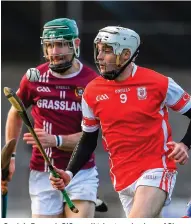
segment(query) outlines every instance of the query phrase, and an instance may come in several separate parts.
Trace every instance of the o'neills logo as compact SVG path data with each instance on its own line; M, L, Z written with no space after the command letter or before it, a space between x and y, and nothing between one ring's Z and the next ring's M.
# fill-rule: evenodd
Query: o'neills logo
M84 88L82 87L77 87L75 90L75 95L78 97L82 97L84 90Z

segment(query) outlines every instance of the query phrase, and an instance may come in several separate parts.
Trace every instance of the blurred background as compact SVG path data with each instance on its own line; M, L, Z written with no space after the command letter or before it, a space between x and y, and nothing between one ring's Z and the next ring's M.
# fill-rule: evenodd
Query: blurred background
M99 29L109 25L119 25L133 29L140 34L143 45L136 63L142 66L149 67L171 77L183 87L187 91L191 94L191 67L190 63L191 35L191 2L150 2L90 1L46 1L8 2L2 1L1 4L1 67L1 87L7 86L17 90L21 78L28 68L35 67L44 61L41 49L40 38L44 23L55 18L67 17L76 20L80 31L80 37L82 41L81 48L81 61L95 69L93 58L93 41ZM31 153L31 148L26 145L22 140L19 141L16 161L16 172L11 183L9 185L8 217L16 217L20 218L31 217L30 206L30 201L28 190L29 161ZM96 153L97 159L97 164L100 175L100 181L99 196L107 202L109 209L107 213L96 213L96 217L125 217L121 204L118 198L118 194L114 192L109 176L109 170L107 160L107 154L103 151L100 139ZM191 161L188 165L178 167L179 174L171 205L163 210L164 217L179 217L185 214L186 204L191 196ZM174 140L179 141L185 133L188 125L188 119L178 114L170 113L170 122L172 126ZM1 91L1 145L4 145L4 134L6 117L10 104L4 96L3 91Z

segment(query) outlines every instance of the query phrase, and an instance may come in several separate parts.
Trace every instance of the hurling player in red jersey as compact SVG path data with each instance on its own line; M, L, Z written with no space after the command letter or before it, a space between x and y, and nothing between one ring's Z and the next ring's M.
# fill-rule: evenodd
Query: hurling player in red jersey
M176 163L185 164L188 159L188 153L191 143L191 121L185 135L182 140L178 143L172 140L171 128L168 119L168 108L180 113L191 119L191 100L190 95L186 92L172 79L147 68L140 67L134 63L139 51L140 43L140 37L136 32L130 29L116 26L109 26L100 30L94 41L94 50L95 62L101 75L88 84L83 95L82 101L83 123L82 121L83 135L74 151L66 171L58 169L61 179L50 176L51 182L54 188L58 189L62 189L77 175L79 170L89 159L96 147L99 127L101 126L104 145L105 150L109 153L110 174L115 190L117 191L127 217L133 218L140 218L159 217L163 206L170 204L171 196L176 180Z
M80 53L80 40L78 37L78 28L75 21L65 18L51 20L44 25L42 37L42 43L44 55L48 62L37 67L40 72L40 79L36 82L30 82L24 74L17 93L23 102L26 108L32 107L32 116L34 120L34 125L36 133L50 160L55 166L61 169L66 169L73 150L82 135L81 124L82 119L81 98L83 92L87 84L92 80L97 77L96 73L77 59ZM40 153L31 134L26 132L23 138L27 144L31 144L33 148L30 166L29 190L32 203L31 207L32 211L32 217L63 217L63 212L65 217L71 218L74 217L94 217L95 205L97 196L98 180L98 175L93 152L81 170L71 182L66 190L80 212L77 214L71 212L67 206L63 207L63 199L61 193L53 188L49 179L48 167ZM18 138L21 129L22 123L21 119L15 109L11 106L6 125L6 142L13 138ZM10 180L15 170L15 161L12 159L10 167Z

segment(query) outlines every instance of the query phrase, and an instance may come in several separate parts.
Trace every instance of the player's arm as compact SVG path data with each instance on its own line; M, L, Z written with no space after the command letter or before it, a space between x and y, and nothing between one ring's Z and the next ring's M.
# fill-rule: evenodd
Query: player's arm
M19 137L21 132L22 126L22 121L18 113L14 107L12 106L8 113L5 129L5 139L6 145L11 139L15 138L17 141ZM10 161L9 171L9 175L7 179L8 180L10 181L11 180L13 175L15 171L15 161L16 145L13 150L13 155Z
M70 160L66 170L71 171L73 176L88 162L91 157L92 153L93 153L97 146L97 142L99 131L99 129L93 132L87 132L83 131L82 136L80 139L79 143L76 146L73 152Z
M82 136L82 132L78 132L78 133L67 135L65 135L55 136L56 140L56 144L58 145L58 141L61 141L60 144L62 146L58 146L57 148L64 151L68 151L72 152ZM58 139L59 137L59 140Z
M18 139L20 135L22 127L22 120L17 111L12 105L10 109L11 110L9 110L6 122L5 131L5 142L8 143L11 139L16 138L14 139ZM16 150L15 148L14 153Z
M173 110L182 114L183 115L187 116L190 121L191 117L190 115L191 113L191 99L190 95L181 88L175 81L170 78L169 79L167 94L165 102L167 106ZM176 162L183 164L185 164L189 158L188 153L188 149L190 148L191 142L191 124L189 124L187 131L180 143L177 143L173 141L166 144L174 150L169 154L169 158L173 158Z
M34 130L38 137L39 141L40 141L43 148L53 147L57 147L59 149L64 151L71 152L73 151L76 145L79 141L82 135L82 132L74 133L76 134L66 135L54 135L47 133L44 129L36 128ZM33 147L37 147L36 143L31 133L29 131L28 133L24 133L24 135L23 140L27 142L26 143L35 146Z
M60 178L55 178L52 176L50 176L51 183L54 188L57 189L61 190L65 188L65 187L76 173L88 162L94 150L96 149L99 130L99 122L96 118L92 110L88 105L85 99L83 97L82 99L82 111L83 115L82 128L83 132L79 142L76 146L72 154L71 158L67 167L66 171L61 170L57 169L56 170L60 176Z
M66 169L66 171L54 167L55 171L58 173L60 178L55 178L51 173L49 178L53 187L58 190L62 190L64 189L66 185L68 185L70 181L73 177L89 160L90 159L93 152L96 148L99 131L99 129L93 132L87 132L83 131L79 142L76 146L73 152L68 165Z
M7 144L12 138L18 139L20 135L22 127L22 120L19 115L16 109L12 106L11 107L8 113L5 130L5 139ZM20 83L20 87L17 91L17 94L18 96L22 101L26 108L27 108L32 104L31 99L32 98L30 92L31 92L28 85L28 82L25 75L23 77Z
M73 152L67 168L66 170L70 171L74 176L86 163L87 163L91 156L94 150L96 149L98 136L99 131L99 127L100 125L94 114L92 109L89 106L83 95L82 100L82 115L83 113L82 127L83 133L78 144L76 146Z
M14 138L17 139L19 138L22 127L22 120L19 115L16 109L12 106L11 107L8 113L6 124L5 133L6 143L7 143L12 139ZM21 100L26 108L27 108L32 104L31 83L27 80L26 75L24 75L20 83L19 89L18 89L16 93L17 95Z
M5 131L5 140L6 144L12 139L14 138L15 139L18 141L22 128L22 120L19 115L15 108L12 106L9 111L8 114L6 122ZM21 81L20 86L20 87L17 92L17 94L21 99L26 107L26 108L31 105L28 104L31 102L29 97L30 95L30 91L28 87L26 78L25 75ZM14 159L11 159L9 170L9 175L8 179L11 180L12 178L12 176L15 170L15 157L12 158ZM16 152L16 148L15 146L14 153L15 154Z

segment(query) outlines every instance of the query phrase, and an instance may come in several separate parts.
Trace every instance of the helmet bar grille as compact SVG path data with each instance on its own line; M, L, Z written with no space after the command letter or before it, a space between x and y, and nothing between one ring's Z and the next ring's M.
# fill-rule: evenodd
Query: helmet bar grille
M49 27L44 26L44 29L69 29L68 26L47 26Z

